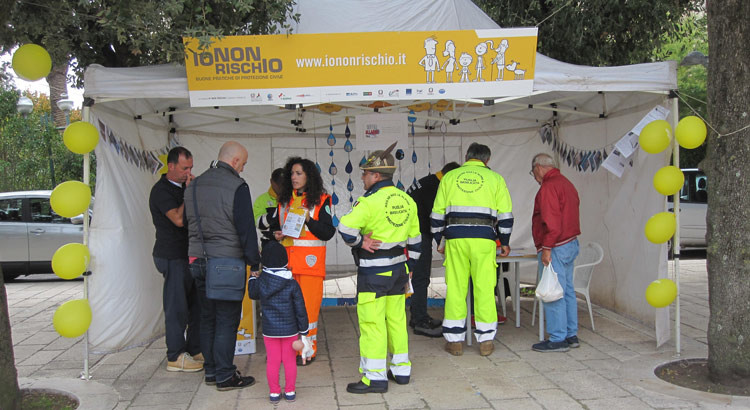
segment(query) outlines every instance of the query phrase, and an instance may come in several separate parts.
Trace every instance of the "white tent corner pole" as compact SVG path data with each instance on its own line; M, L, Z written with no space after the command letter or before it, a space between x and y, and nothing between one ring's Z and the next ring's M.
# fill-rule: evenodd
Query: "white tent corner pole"
M84 341L83 345L84 349L84 368L81 377L84 380L90 380L91 377L89 371L89 340L88 329L84 335ZM83 183L88 186L90 183L90 152L83 155ZM84 212L83 225L83 244L88 247L89 239L89 218L88 209ZM88 276L90 272L84 272L83 281L83 298L88 300ZM91 122L90 113L90 107L84 105L82 112L82 118L84 121Z
M680 199L679 192L673 196L674 210L676 222L676 228L673 243L674 258L673 259L675 280L677 291L675 310L675 339L676 355L681 356L681 322L680 299L680 254L681 250L680 243ZM675 131L679 120L679 110L677 94L670 94L672 104L671 111L672 126ZM680 168L679 145L675 137L673 139L673 162L675 167Z

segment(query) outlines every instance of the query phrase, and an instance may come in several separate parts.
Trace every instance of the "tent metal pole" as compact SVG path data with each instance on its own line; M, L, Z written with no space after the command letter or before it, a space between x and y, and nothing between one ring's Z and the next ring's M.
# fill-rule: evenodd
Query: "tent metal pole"
M681 250L680 243L680 197L679 192L673 196L674 211L676 222L676 228L673 241L674 259L673 257L675 281L677 288L677 293L675 309L675 337L676 355L681 356L681 322L680 299L680 254ZM679 112L678 99L676 95L670 95L672 102L672 130L676 130L677 125L679 118ZM675 167L680 168L679 153L679 145L676 138L673 138L673 162Z
M89 367L89 341L88 328L84 335L84 367L82 375L82 380L90 380ZM88 186L90 183L90 152L83 155L83 183ZM88 247L89 239L89 219L88 206L83 217L83 242L84 246ZM88 277L91 272L85 272L83 278L83 295L84 299L88 300ZM83 108L82 117L84 121L90 122L90 107L84 106Z

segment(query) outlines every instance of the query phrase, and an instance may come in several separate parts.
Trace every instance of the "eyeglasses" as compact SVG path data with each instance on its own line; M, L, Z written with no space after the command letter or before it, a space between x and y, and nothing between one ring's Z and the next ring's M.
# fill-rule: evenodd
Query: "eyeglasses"
M532 166L531 172L530 170L529 172L529 175L533 177L535 177L534 172L534 170L536 166L537 165Z

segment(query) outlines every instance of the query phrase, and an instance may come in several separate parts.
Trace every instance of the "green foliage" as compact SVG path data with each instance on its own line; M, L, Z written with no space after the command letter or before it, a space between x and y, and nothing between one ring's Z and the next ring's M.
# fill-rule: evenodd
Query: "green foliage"
M56 129L49 115L49 105L46 96L30 95L37 108L25 118L16 112L16 105L19 95L15 90L3 89L0 93L0 176L0 192L45 189L53 189L50 166L50 157L54 165L56 183L71 180L82 180L83 170L83 157L68 150L64 145L60 131ZM93 172L91 178L91 186L95 185Z
M183 63L185 52L182 35L199 38L199 46L208 44L212 38L228 35L267 34L290 29L286 24L287 18L298 18L291 15L294 0L131 0L37 0L33 2L14 1L8 14L0 18L8 21L0 27L0 52L6 51L18 44L32 42L42 45L52 54L54 64L66 64L74 57L76 62L74 68L78 85L82 85L83 70L90 64L99 64L110 67L128 67L168 63Z
M651 61L654 50L666 41L679 35L682 16L701 7L703 0L672 0L668 1L636 0L475 0L473 1L502 27L539 26L538 51L550 57L569 63L596 66L624 65Z
M709 54L706 14L700 13L686 15L679 26L679 36L670 40L666 40L662 47L654 51L654 58L659 59L673 60L680 62L691 52L698 51L705 55ZM692 115L697 115L708 120L707 102L707 68L702 65L681 65L678 69L678 87L680 96L679 109L679 119ZM700 168L699 164L706 156L706 142L701 146L693 150L680 149L680 161L681 167Z

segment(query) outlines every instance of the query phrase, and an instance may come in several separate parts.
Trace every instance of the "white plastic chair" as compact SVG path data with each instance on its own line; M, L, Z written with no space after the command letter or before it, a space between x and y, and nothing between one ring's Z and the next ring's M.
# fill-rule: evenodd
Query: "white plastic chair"
M603 260L603 249L597 242L589 242L582 246L574 263L573 282L575 292L581 294L586 301L593 331L595 329L590 299L589 290L594 267ZM534 305L532 315L532 325L533 327L536 313L538 298L535 297ZM543 321L543 313L540 313L540 339L543 335L542 325Z

